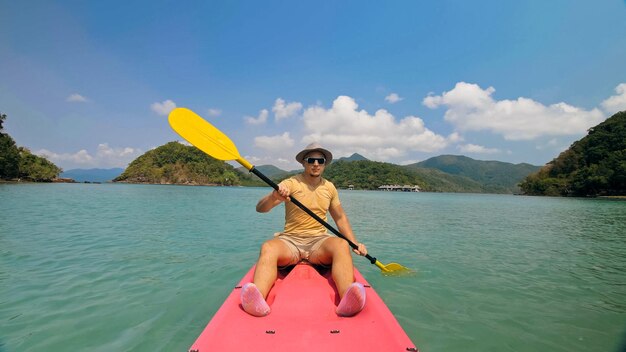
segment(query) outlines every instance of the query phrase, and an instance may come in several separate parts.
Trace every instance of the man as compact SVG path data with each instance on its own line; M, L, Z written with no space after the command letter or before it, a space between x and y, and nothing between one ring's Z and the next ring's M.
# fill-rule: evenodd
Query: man
M296 155L296 160L304 166L304 172L281 182L278 191L274 190L258 202L256 210L262 213L268 212L280 203L285 202L285 227L283 232L275 234L274 238L263 243L255 271L253 282L243 285L241 293L241 302L245 311L254 316L264 316L270 313L270 308L265 300L277 277L278 268L295 264L303 260L313 264L332 265L332 277L340 295L340 302L335 312L341 316L353 316L362 310L365 304L365 290L362 284L354 282L354 270L348 242L341 238L328 234L325 227L288 200L291 195L325 221L329 211L340 232L353 242L357 243L347 216L342 208L335 185L322 177L325 168L332 160L332 153L317 143L312 143ZM360 255L367 255L367 249L362 243L358 243L358 247L354 252Z

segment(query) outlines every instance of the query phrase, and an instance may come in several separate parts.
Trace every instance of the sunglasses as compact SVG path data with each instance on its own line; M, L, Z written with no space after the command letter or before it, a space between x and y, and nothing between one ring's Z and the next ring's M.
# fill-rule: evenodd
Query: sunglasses
M319 165L324 165L326 160L325 158L319 158L309 157L305 159L308 164L314 164L316 160L317 161Z

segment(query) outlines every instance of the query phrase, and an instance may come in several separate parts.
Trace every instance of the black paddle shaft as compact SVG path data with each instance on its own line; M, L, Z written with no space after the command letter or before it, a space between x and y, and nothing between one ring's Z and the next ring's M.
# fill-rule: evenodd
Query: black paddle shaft
M290 196L290 201L296 205L321 224L325 226L326 228L339 237L347 241L353 249L358 249L358 246L325 221L296 199L292 196ZM278 185L253 166L250 170L251 173L253 173L277 191L279 190ZM372 264L376 264L377 259L367 254L365 256Z

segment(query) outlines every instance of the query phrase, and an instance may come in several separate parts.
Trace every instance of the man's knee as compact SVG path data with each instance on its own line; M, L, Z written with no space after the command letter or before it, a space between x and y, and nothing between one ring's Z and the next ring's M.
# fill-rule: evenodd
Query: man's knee
M342 238L334 237L335 238L330 238L327 240L329 247L330 251L334 253L340 253L342 252L349 253L350 248L348 242Z
M276 244L271 240L265 242L261 245L260 254L261 257L277 257L279 252Z

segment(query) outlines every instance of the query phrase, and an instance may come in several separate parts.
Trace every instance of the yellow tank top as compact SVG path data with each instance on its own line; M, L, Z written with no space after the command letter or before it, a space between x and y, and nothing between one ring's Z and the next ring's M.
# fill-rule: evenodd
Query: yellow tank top
M310 186L304 182L303 176L300 174L280 182L290 189L290 194L322 219L327 221L327 213L330 207L336 206L340 204L338 193L334 185L329 181L323 178L320 184L315 187ZM326 231L325 227L291 202L285 202L285 224L284 233L298 235L317 235Z

